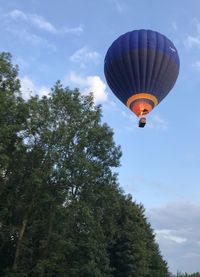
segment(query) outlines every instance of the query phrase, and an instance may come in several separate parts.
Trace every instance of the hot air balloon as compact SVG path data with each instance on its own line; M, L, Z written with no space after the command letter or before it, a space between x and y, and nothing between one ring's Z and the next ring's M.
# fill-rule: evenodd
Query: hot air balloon
M140 118L139 123L139 127L144 127L146 123L146 115L165 98L173 87L178 76L180 64L178 53L173 43L164 35L158 32L150 30L136 30L125 33L114 41L108 50L105 57L104 70L105 75L108 85L116 96L120 100Z

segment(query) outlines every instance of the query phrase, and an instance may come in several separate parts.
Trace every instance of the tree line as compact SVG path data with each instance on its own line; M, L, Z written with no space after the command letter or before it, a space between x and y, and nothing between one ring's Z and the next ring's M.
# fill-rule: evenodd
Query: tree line
M196 277L200 277L200 273L197 272L195 273L190 274L186 273L177 273L177 275L175 276L174 274L174 277Z
M11 54L2 52L0 56L0 276L12 277L35 276L75 276L91 277L114 276L153 277L171 277L166 261L163 258L156 242L154 233L145 216L144 207L134 202L131 196L125 194L119 186L117 177L113 169L120 165L121 149L115 143L113 139L113 132L108 125L101 121L102 112L100 106L95 106L92 95L82 96L78 89L71 90L62 86L61 82L57 82L51 91L49 97L44 96L40 99L36 96L26 101L21 97L18 73L18 67L13 65Z

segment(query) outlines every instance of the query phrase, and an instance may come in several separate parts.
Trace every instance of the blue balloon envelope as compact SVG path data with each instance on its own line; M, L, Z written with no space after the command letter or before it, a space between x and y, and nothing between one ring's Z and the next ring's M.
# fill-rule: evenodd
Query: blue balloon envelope
M167 96L167 95L174 85L179 73L180 62L177 50L173 43L165 36L158 32L150 30L133 30L135 31L128 32L116 39L109 48L105 57L104 71L107 82L114 94L129 108L139 117L142 117L146 115Z

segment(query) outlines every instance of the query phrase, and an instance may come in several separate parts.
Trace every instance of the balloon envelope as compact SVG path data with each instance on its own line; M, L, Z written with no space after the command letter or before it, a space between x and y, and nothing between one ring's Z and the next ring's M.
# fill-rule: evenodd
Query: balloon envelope
M161 102L166 95L167 95L174 85L178 76L180 63L177 50L172 42L165 36L155 31L149 30L135 30L124 34L114 41L108 50L105 58L104 71L107 82L114 94L138 116L142 116L149 113L157 104Z

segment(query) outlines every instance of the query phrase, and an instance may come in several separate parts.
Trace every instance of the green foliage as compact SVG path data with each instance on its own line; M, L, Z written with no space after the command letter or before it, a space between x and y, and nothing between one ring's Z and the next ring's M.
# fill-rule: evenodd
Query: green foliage
M196 273L198 272L190 274L184 273L176 273L178 274L173 276L175 277L200 277L200 273Z
M101 123L101 108L94 105L92 96L82 96L78 90L71 90L62 86L60 82L56 83L49 98L45 97L41 99L33 97L26 103L20 96L20 84L17 78L17 68L12 66L10 54L2 53L0 59L0 176L0 276L86 276L106 276L165 277L169 276L167 265L161 256L151 228L145 217L143 207L133 202L131 196L125 196L119 187L117 181L117 177L113 172L113 167L119 166L121 154L120 147L116 146L113 140L113 132L107 125Z

